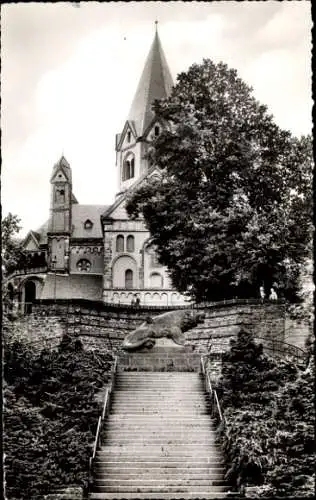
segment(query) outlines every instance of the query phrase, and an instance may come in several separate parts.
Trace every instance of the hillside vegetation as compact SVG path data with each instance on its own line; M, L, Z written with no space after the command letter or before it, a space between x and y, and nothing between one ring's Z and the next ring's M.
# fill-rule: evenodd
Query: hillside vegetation
M274 359L263 353L262 345L257 345L249 333L241 330L237 340L231 341L230 351L224 354L222 377L219 387L219 391L227 424L223 430L224 446L228 461L231 465L226 476L239 487L252 486L251 496L262 497L315 497L315 435L314 380L315 370L314 359L311 352L307 367L298 367L290 360Z
M39 352L26 340L9 337L4 342L4 436L5 468L5 485L6 497L10 500L26 500L42 498L44 494L58 487L70 485L87 486L88 476L88 464L100 409L95 399L95 395L107 382L112 362L112 356L108 353L85 350L79 340L73 341L65 336L55 350L43 350Z

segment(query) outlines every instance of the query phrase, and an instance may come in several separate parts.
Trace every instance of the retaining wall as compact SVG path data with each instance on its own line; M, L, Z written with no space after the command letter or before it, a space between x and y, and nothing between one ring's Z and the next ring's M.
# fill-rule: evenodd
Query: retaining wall
M87 347L96 347L114 350L118 350L126 334L136 328L149 316L154 316L173 309L169 307L146 307L116 306L99 303L93 303L81 300L82 301L60 301L56 304L46 300L33 305L32 314L26 317L24 321L28 324L27 328L33 340L40 339L41 335L50 336L55 335L59 339L63 332L80 337ZM196 346L196 352L202 352L211 348L211 353L222 352L228 348L230 339L236 336L240 328L244 327L252 331L256 337L261 337L270 341L283 342L285 337L285 313L284 304L280 303L256 303L217 304L198 306L206 312L206 321L185 334L188 341Z

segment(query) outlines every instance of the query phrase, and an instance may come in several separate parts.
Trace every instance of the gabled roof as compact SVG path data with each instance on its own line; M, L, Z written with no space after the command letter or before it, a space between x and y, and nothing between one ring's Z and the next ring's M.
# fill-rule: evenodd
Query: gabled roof
M47 244L47 237L48 225L48 221L45 222L45 223L41 225L38 229L34 231L29 231L36 237L38 244L39 245L43 245Z
M139 177L135 183L131 185L128 189L121 194L112 205L108 207L106 211L102 214L101 219L104 219L111 218L111 214L123 203L125 202L127 195L128 195L140 185L147 178L154 174L157 170L158 173L158 168L154 166L153 166L146 172Z
M101 216L105 210L110 207L107 205L82 205L75 202L72 206L72 229L71 238L85 239L96 238L102 238ZM47 244L48 240L47 236L48 228L48 221L47 221L35 231L29 231L29 232L24 240L25 244L30 237L40 245L38 246ZM93 223L91 229L86 229L84 223L89 220Z
M24 249L28 249L26 248L30 245L34 247L30 249L32 250L37 249L39 246L40 235L37 232L30 230L24 239L22 245Z
M137 135L134 122L127 120L124 126L123 130L121 134L117 134L117 138L116 149L119 151L125 138L126 133L128 129L130 129L135 139L137 138Z
M147 127L144 131L143 133L143 137L146 139L149 133L152 129L155 124L160 124L162 128L168 128L169 125L167 121L159 117L160 118L158 118L154 116L152 120L149 123Z
M153 118L154 114L151 107L155 100L165 98L170 95L173 84L172 77L165 57L157 30L141 76L127 120L134 121L138 138L142 136L145 130Z

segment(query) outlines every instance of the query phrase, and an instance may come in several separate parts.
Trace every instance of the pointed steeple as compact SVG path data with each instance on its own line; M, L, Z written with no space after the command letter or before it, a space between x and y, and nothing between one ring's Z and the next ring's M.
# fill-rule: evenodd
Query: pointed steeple
M143 70L132 104L129 114L128 119L134 123L136 131L138 137L142 136L144 132L154 117L151 107L152 103L157 99L167 98L170 95L173 84L172 77L162 48L157 29L157 20L156 23L156 30L154 39Z
M71 183L72 179L72 174L70 165L66 159L63 154L62 155L58 162L54 165L52 174L51 179L51 180L55 178L56 174L57 171L60 170L64 173L68 181Z

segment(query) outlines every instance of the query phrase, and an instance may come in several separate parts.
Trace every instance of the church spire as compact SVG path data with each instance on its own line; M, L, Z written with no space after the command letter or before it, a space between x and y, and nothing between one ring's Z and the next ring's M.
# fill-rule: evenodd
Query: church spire
M155 36L142 73L127 120L134 122L136 132L138 137L142 136L148 126L153 119L154 115L151 109L151 104L157 99L167 98L170 94L173 83L170 71L162 48L157 29L158 21L155 21Z

